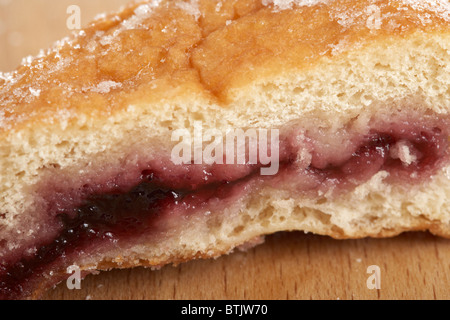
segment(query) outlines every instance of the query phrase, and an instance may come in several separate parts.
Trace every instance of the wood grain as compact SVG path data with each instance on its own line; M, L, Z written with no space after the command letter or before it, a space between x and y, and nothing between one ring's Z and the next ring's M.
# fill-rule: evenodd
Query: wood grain
M259 299L450 299L450 240L435 237L427 233L411 233L388 239L334 240L330 238L296 233L279 233L268 238L265 244L245 252L239 252L214 260L201 260L183 264L176 267L168 266L158 271L140 268L129 270L117 270L87 277L82 283L82 290L69 291L64 283L45 294L44 299ZM58 39L70 33L66 26L66 7L73 4L79 5L82 11L82 23L87 23L96 13L114 10L128 0L0 0L0 71L12 71L24 56L37 54L40 48L45 48ZM368 290L366 283L369 276L366 269L371 265L378 265L381 271L381 290Z
M410 233L387 239L335 240L330 238L294 232L295 233L282 233L267 237L266 243L246 252L238 252L213 260L199 260L183 264L176 267L168 266L158 271L140 268L129 270L117 270L87 277L82 283L81 290L70 291L62 284L47 294L44 299L226 299L450 299L450 241L424 233ZM366 283L369 276L366 269L373 264L380 267L381 290L369 290Z

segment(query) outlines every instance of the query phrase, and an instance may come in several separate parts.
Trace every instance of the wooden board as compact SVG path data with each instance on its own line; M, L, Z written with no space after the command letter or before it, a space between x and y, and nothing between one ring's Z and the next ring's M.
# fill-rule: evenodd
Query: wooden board
M45 299L300 299L450 299L450 241L432 236L426 233L412 233L389 239L337 240L325 237L297 233L281 233L267 238L266 243L246 252L238 252L213 260L202 260L189 262L176 267L168 266L158 271L140 268L129 270L118 270L87 277L81 284L81 290L69 291L64 283L46 295ZM367 268L372 265L380 266L380 290L367 288L367 280L372 275L367 273Z
M195 261L175 267L169 266L157 271L140 268L129 270L118 270L87 277L82 283L82 290L69 291L63 283L45 295L44 299L450 299L450 240L435 237L427 233L411 233L388 239L338 240L299 233L281 233L267 238L266 243L246 252L239 252L214 260ZM24 56L37 54L40 48L46 48L53 42L69 33L66 24L68 6L75 4L80 6L84 25L99 12L113 10L128 0L0 0L0 71L12 71ZM371 274L367 274L367 268L373 264L380 268L381 289L368 290L367 281Z

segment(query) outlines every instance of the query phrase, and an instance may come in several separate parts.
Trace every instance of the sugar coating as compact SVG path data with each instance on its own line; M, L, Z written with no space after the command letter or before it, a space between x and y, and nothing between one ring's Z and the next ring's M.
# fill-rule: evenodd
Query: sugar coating
M130 18L122 22L123 29L125 30L129 30L139 28L139 25L147 18L152 14L154 8L158 7L162 1L163 0L153 0L146 4L143 4L137 7L134 11L134 15Z
M450 21L450 2L447 0L397 0L401 3L410 7L414 10L419 11L429 11L441 17L446 21ZM328 4L336 1L334 0L262 0L262 4L266 6L273 5L275 9L275 11L279 11L291 9L295 6L301 7L302 6L312 6L320 4ZM420 17L424 25L431 23L430 16L428 13L425 13ZM355 20L348 17L346 21L349 25ZM408 8L400 7L399 10L403 10ZM375 3L371 6L377 7L377 3ZM342 23L345 20L341 20ZM383 5L382 3L378 5Z
M39 97L40 95L41 90L39 89L35 89L30 87L29 90L32 95L36 97Z
M6 82L12 82L14 79L14 74L10 72L6 73L0 72L0 79L5 81Z
M189 14L195 17L196 21L197 20L200 18L201 14L201 12L199 8L199 0L191 0L188 2L177 2L176 5L178 8L182 9L188 13Z
M83 91L88 91L100 93L104 93L102 94L109 93L111 90L116 89L122 87L122 84L117 82L111 81L104 81L93 87L87 87L83 88Z
M348 39L345 38L341 40L336 44L332 44L328 46L331 48L331 53L332 55L336 55L342 52L348 47L349 43L350 43Z
M266 6L271 5L273 4L276 9L279 10L283 10L292 9L293 5L300 6L311 6L316 5L322 3L326 3L330 0L262 0L262 4Z
M415 10L420 11L430 11L440 16L447 21L450 21L450 0L402 0L403 3L410 6Z

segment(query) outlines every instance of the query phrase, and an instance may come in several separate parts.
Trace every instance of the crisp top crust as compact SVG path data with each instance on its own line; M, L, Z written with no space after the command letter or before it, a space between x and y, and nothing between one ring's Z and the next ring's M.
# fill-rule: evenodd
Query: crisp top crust
M355 49L370 41L381 41L392 36L405 37L419 30L430 33L450 32L449 0L335 0L221 0L198 0L183 1L153 0L130 4L119 13L99 16L91 25L68 38L56 43L54 47L34 58L26 58L16 72L0 75L0 130L3 134L26 126L41 125L83 117L105 117L136 102L152 104L152 101L170 101L184 96L199 97L225 107L233 98L233 91L256 80L279 75L283 72L313 67L323 56L332 59L351 49Z

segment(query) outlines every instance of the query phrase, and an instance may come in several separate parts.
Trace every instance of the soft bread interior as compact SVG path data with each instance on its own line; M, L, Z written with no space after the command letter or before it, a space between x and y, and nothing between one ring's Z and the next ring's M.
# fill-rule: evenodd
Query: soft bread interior
M174 101L153 102L150 108L143 99L106 119L83 118L61 121L49 132L48 127L36 128L32 127L18 132L11 132L3 141L1 167L8 168L1 176L1 208L3 229L19 231L15 223L17 215L32 208L34 199L29 195L29 186L37 184L46 170L61 169L74 166L86 172L98 170L98 164L105 166L119 166L130 153L131 146L138 146L147 141L154 141L160 137L165 141L169 140L172 131L181 128L192 129L194 121L201 121L205 129L216 128L224 132L230 128L273 128L296 119L312 119L323 126L339 129L356 116L370 117L384 108L410 108L424 113L433 112L444 115L448 113L449 75L448 53L450 41L450 34L429 35L420 32L405 39L391 39L346 52L332 59L325 57L318 62L320 67L312 68L301 73L288 73L273 79L265 79L234 91L235 98L225 107L199 96L182 94ZM391 209L390 213L401 212L407 213L406 206L426 209L422 215L431 221L439 220L448 225L449 207L443 192L446 188L442 185L437 192L428 191L429 200L425 202L423 197L405 196L403 189L398 191L397 201L415 199L417 203L407 204ZM367 219L356 224L371 223L371 212L377 215L376 210L367 210L367 206L371 201L369 196L368 201L356 201L360 205L351 210L353 214L349 216L350 209L335 210L334 216L339 216L340 224L335 226L344 229L343 235L354 236L361 233L349 228L356 212ZM370 186L379 187L369 182L366 193L371 194ZM434 203L433 207L423 206L429 201ZM323 233L321 228L308 230ZM438 192L442 201L435 201ZM446 176L442 176L442 183L447 182ZM260 205L260 211L265 211L265 207ZM331 216L328 210L324 217ZM394 229L397 224L393 223L390 227ZM316 213L322 210L315 208ZM339 211L348 212L342 215ZM287 229L298 229L294 226Z
M394 236L404 231L408 231L429 229L435 234L448 237L450 224L448 204L450 167L447 167L434 178L431 183L412 189L391 186L382 182L387 172L380 172L366 183L337 201L295 199L287 197L276 190L266 190L255 196L248 203L234 211L232 207L221 214L211 217L194 217L185 222L184 227L175 236L155 244L143 244L132 247L126 253L113 251L101 256L101 263L98 256L90 257L82 264L86 270L92 270L116 268L125 268L139 265L157 267L164 265L168 262L179 263L195 258L213 258L232 251L240 246L246 247L261 243L259 237L263 234L271 234L279 231L300 230L331 236L335 238L386 237Z

